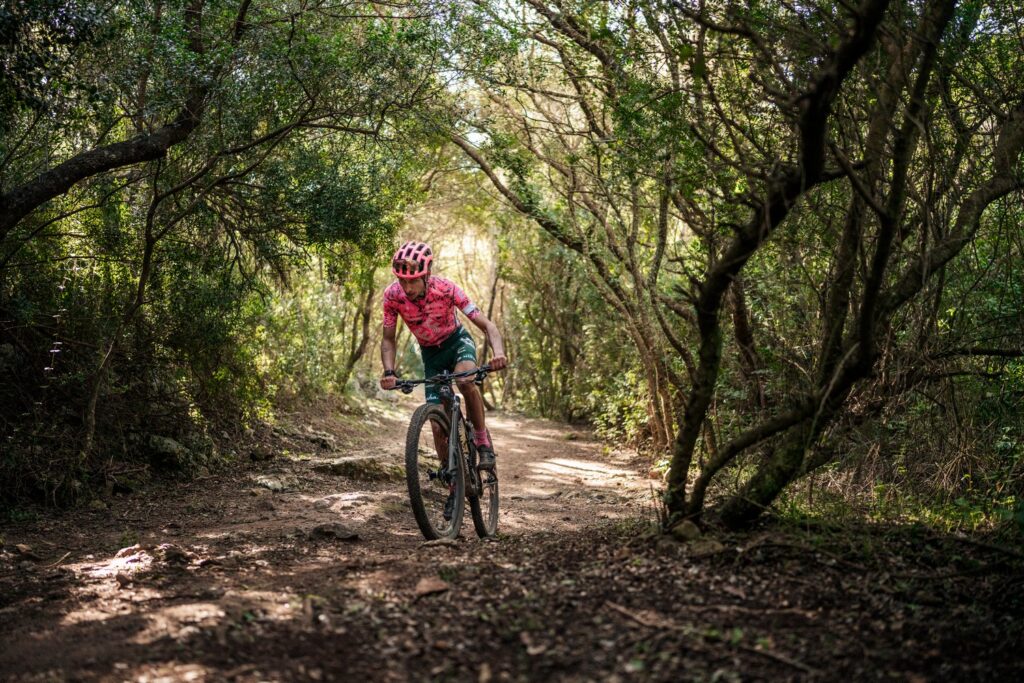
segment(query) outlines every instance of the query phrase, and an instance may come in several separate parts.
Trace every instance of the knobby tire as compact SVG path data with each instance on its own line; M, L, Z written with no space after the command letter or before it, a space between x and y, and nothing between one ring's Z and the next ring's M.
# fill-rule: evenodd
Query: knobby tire
M469 499L471 515L476 533L481 538L493 537L497 533L499 502L496 468L494 472L478 471L475 476L480 484L479 495L470 492ZM477 467L477 456L474 448L470 456L470 468Z
M420 454L420 438L423 428L430 429L430 421L436 421L443 426L450 442L452 437L450 420L441 405L435 404L423 404L414 412L409 425L406 442L406 476L412 510L417 523L423 535L429 540L448 538L454 539L458 536L464 512L465 490L465 475L462 457L457 458L454 485L455 501L452 517L446 527L438 528L432 521L432 515L435 520L440 511L427 508L421 488L421 470L437 469L440 464L435 452Z

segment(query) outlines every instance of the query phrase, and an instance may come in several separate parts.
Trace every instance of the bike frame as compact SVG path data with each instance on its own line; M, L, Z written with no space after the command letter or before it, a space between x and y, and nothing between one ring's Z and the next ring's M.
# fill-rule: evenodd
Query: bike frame
M463 413L461 409L461 397L453 390L448 372L444 372L438 377L440 386L437 390L442 400L442 405L448 409L451 430L449 435L447 475L455 477L455 458L461 458L465 469L464 475L468 494L478 496L481 488L479 475L475 468L475 459L471 459L471 431L473 427L472 422ZM462 442L463 437L469 451L463 453Z
M461 397L455 394L450 383L443 383L437 390L442 400L442 405L447 405L451 427L448 440L447 469L449 476L455 476L456 458L463 457L459 441L460 429L464 429L465 418L461 410ZM442 373L442 378L448 373Z
M474 384L481 385L487 374L492 371L488 364L475 369L458 373L451 373L446 370L436 376L419 380L398 380L395 388L410 394L416 384L438 384L438 393L449 415L451 430L449 437L447 465L444 472L449 476L455 476L455 457L463 457L466 465L467 490L475 495L479 494L481 488L479 477L475 470L475 464L469 461L470 453L463 453L458 438L451 438L452 435L465 434L467 444L471 443L471 436L468 431L472 426L472 422L461 411L461 398L454 390L452 386L459 378L475 375Z
M406 455L408 483L414 514L421 531L429 539L444 537L453 538L458 535L464 510L464 500L456 503L457 517L453 511L449 517L446 506L445 525L439 528L423 504L420 474L426 474L428 481L440 479L441 483L449 485L449 502L452 491L451 484L462 489L463 499L467 499L477 534L482 538L493 536L497 529L498 483L496 472L492 469L484 475L477 469L477 449L472 439L473 422L462 412L462 401L451 386L462 378L472 376L472 381L479 386L493 369L488 365L468 371L453 373L446 370L439 374L428 378L396 381L393 388L408 394L412 392L416 385L429 384L436 386L441 405L424 404L417 409L407 439ZM432 411L443 413L448 420L447 462L437 464L436 470L421 460L420 450L416 443L408 440L415 434L419 437ZM439 453L438 433L433 434L434 455L442 459L445 453ZM430 421L432 431L438 425Z

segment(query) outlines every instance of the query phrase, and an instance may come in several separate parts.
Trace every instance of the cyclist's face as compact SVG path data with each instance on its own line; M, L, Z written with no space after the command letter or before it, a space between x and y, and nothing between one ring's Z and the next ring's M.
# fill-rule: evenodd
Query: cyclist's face
M406 296L410 300L417 300L423 297L426 292L426 277L420 277L415 279L401 279L400 283Z

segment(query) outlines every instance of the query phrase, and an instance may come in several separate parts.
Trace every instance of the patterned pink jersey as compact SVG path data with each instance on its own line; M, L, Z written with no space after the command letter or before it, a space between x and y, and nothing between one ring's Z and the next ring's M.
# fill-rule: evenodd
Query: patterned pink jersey
M459 327L455 311L456 307L472 320L480 315L480 311L470 300L463 290L449 280L436 276L429 276L426 297L414 302L407 298L399 282L395 282L385 289L383 300L383 327L395 327L397 323L397 315L401 317L422 346L437 346L451 335Z

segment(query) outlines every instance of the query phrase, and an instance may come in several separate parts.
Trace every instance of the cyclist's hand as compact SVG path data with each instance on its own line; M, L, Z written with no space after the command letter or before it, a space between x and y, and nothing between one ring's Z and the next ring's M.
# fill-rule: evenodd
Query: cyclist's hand
M390 376L386 376L381 378L380 383L381 388L385 390L390 390L396 388L397 377L392 375Z
M507 359L505 355L500 355L492 358L489 363L491 369L496 371L501 370L507 367Z

